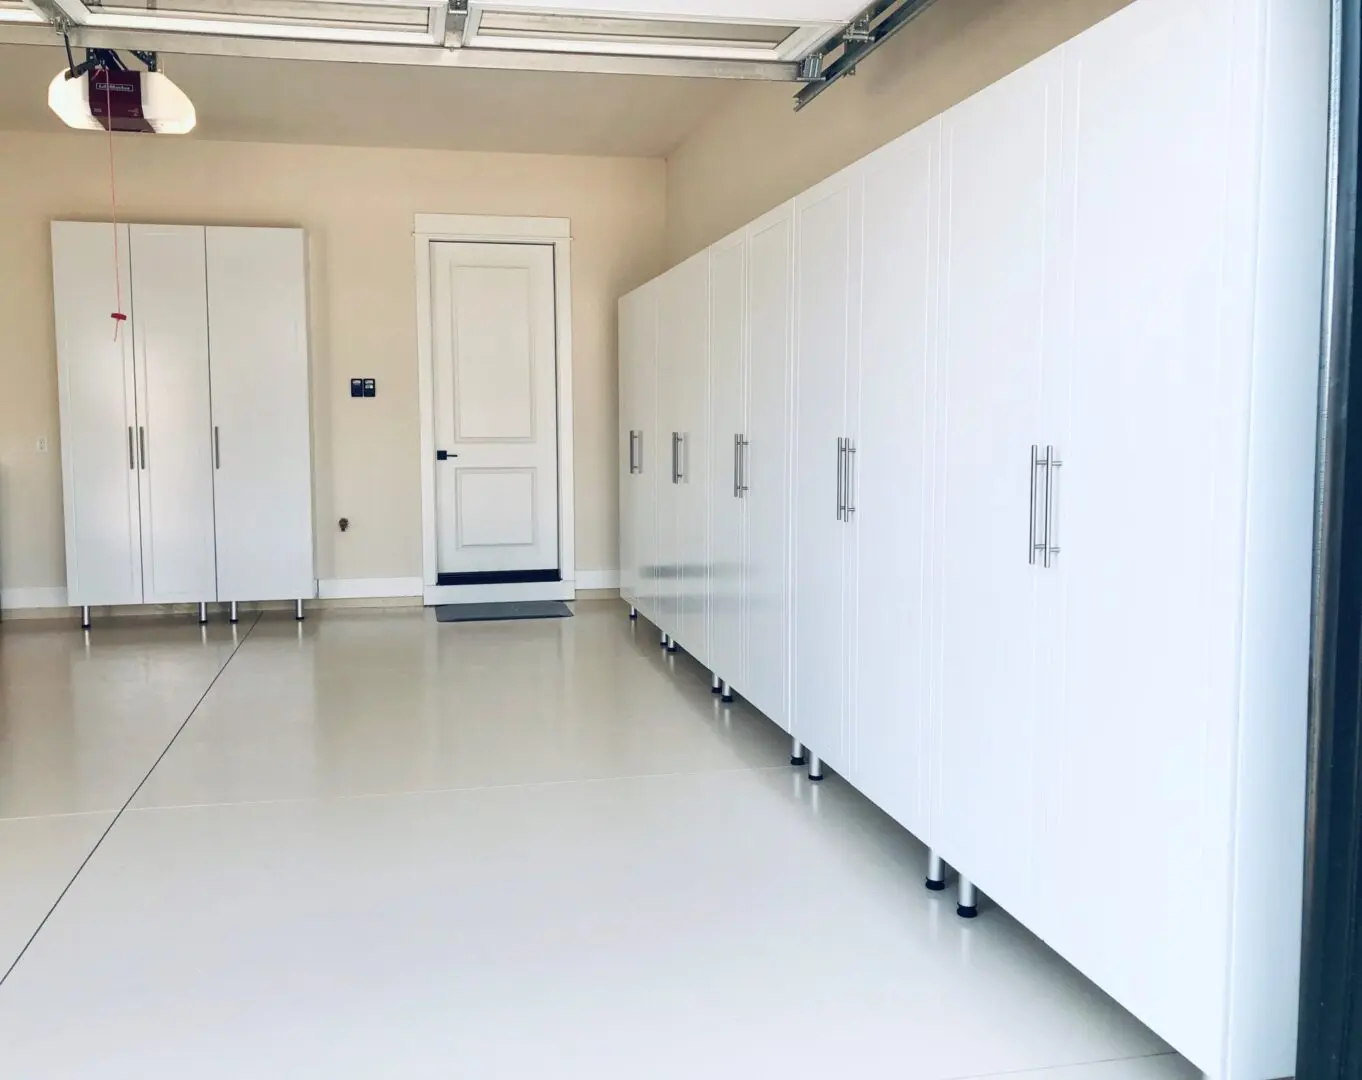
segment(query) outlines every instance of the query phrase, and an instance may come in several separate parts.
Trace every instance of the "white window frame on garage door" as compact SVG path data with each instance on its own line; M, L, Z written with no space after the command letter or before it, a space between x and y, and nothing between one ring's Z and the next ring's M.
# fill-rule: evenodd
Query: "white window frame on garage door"
M533 600L566 600L575 598L575 544L573 469L573 430L570 220L563 218L416 214L414 231L416 260L423 545L423 596L425 605L456 603ZM510 243L553 245L558 457L558 508L560 581L438 586L435 420L431 275L432 245L439 242Z

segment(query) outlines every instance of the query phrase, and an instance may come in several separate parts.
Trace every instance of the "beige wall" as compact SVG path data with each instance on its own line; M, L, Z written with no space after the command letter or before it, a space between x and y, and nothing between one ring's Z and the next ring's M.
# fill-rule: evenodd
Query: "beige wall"
M679 261L1101 20L1130 0L942 0L862 63L855 77L840 81L799 114L793 113L791 87L778 84L749 84L691 133L668 157L667 262Z
M133 136L116 140L118 195L122 220L302 226L310 237L317 569L319 578L410 578L421 574L418 392L412 227L415 212L560 216L572 220L573 334L577 566L586 570L617 567L616 389L615 306L617 297L662 268L665 169L661 161L233 143ZM94 135L0 134L0 510L0 582L6 589L64 585L64 548L48 221L56 218L108 219L109 185L106 141ZM352 401L347 394L350 376L376 377L378 398ZM343 536L335 525L342 515L353 523ZM35 449L41 436L51 441L49 453Z

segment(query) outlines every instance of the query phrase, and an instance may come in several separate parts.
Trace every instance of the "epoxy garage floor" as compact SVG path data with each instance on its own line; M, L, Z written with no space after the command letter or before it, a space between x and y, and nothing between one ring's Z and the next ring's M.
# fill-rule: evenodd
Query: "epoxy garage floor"
M0 627L0 973L0 1076L19 1078L630 1078L826 1077L1183 1080L1196 1072L1002 912L987 907L973 924L955 918L952 895L925 892L923 848L834 776L818 787L789 765L787 736L740 704L723 707L691 660L662 655L648 623L631 624L619 604L581 604L574 620L438 626L424 610L328 612L297 626L288 615L251 616L239 626L139 619L98 623L93 633L29 622Z

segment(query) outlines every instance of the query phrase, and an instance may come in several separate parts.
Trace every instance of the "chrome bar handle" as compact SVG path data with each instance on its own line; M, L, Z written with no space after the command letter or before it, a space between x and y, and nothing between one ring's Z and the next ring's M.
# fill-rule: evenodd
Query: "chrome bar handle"
M733 442L733 498L741 498L741 448L742 438L740 434L735 434Z
M637 470L638 474L643 474L644 470L644 465L643 448L644 442L643 437L644 433L644 429L637 429Z
M687 481L687 468L685 459L686 453L686 444L687 434L680 431L677 435L677 482L682 483Z
M844 484L845 474L844 469L846 442L845 438L839 437L837 449L838 454L837 463L837 520L845 521L845 497Z
M128 442L129 466L130 470L135 471L137 467L136 460L135 439L133 426L129 425L127 430L128 432Z
M740 436L739 449L739 489L740 497L745 498L749 490L748 481L748 468L747 455L750 448L750 443L745 436Z
M671 435L671 481L674 485L679 482L678 471L678 433L673 431Z
M221 466L220 439L220 429L216 424L213 429L214 443L214 466L216 470L220 470Z
M1052 556L1060 554L1060 547L1052 543L1054 522L1054 507L1057 500L1055 490L1055 474L1064 464L1057 456L1054 446L1047 446L1044 462L1046 473L1044 505L1044 540L1043 565L1048 570L1052 565Z
M1038 542L1036 538L1037 532L1037 473L1042 464L1038 444L1032 444L1030 455L1030 484L1028 546L1028 561L1031 566L1036 565L1038 553L1043 551L1046 546L1043 539Z
M853 440L847 438L845 455L846 469L844 520L849 523L856 510L855 501L855 476L856 448Z
M637 431L631 428L628 433L628 468L630 476L637 473L636 456L636 439Z
M147 459L145 443L145 426L138 426L138 451L139 467L144 470L147 468Z

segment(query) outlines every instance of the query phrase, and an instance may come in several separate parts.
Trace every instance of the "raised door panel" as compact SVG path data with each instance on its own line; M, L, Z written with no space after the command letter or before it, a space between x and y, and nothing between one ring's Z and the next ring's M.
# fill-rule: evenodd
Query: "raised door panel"
M909 830L927 839L927 789L932 742L928 722L930 672L928 531L932 515L935 422L935 299L939 189L939 123L932 121L877 153L865 162L860 365L856 459L856 654L852 667L851 780Z
M208 227L206 235L218 599L224 601L310 598L315 592L305 244L304 232L294 229Z
M941 306L938 343L942 415L936 613L939 656L939 774L933 786L934 841L947 859L1023 920L1030 910L1039 819L1035 772L1047 751L1046 732L1036 709L1040 569L1028 529L1037 517L1032 448L1045 442L1042 419L1048 155L1059 113L1060 57L1054 53L1022 69L945 114L942 119L943 197Z
M738 690L757 708L784 728L790 728L790 567L791 439L793 256L793 204L786 204L749 226L747 237L747 437L743 467L746 532L743 567L744 671Z
M1232 10L1230 3L1145 0L1075 41L1068 50L1065 98L1073 102L1076 129L1065 170L1073 228L1072 339L1065 380L1055 391L1065 404L1054 540L1063 647L1050 680L1062 740L1053 775L1055 834L1047 879L1053 882L1051 944L1204 1070L1217 1073L1224 1018L1228 890L1215 868L1230 839L1226 802L1211 795L1232 758L1236 692L1211 660L1214 639L1236 633L1237 614L1220 599L1236 587L1228 579L1239 525L1224 509L1242 499L1242 418L1227 428L1221 401L1241 400L1248 372L1222 333L1230 151ZM1083 879L1082 897L1059 880L1077 868Z
M677 486L677 530L678 556L676 636L684 648L701 663L710 666L708 599L709 561L709 483L710 455L708 414L709 252L703 252L681 264L677 270L678 315L673 390L677 412L679 482Z
M746 510L741 472L744 458L742 440L746 439L744 397L746 252L745 239L742 233L714 245L710 255L710 346L709 350L710 454L709 490L711 523L709 591L712 668L739 689L746 683L742 628L742 566Z
M835 175L795 201L795 372L792 531L792 731L816 754L839 771L846 771L845 716L845 545L849 526L843 521L841 472L845 459L838 446L847 436L845 403L847 370L852 360L852 321L855 310L853 245L860 228L860 175L854 168Z
M127 227L110 225L102 223L52 222L54 305L59 378L68 601L74 605L118 605L142 603L142 579L138 476L135 451L136 412L132 330L129 322L115 323L111 316L122 305L123 313L132 315Z
M216 599L216 574L212 444L204 229L200 226L132 226L130 230L132 287L135 309L133 332L137 383L143 594L146 603L204 602Z

